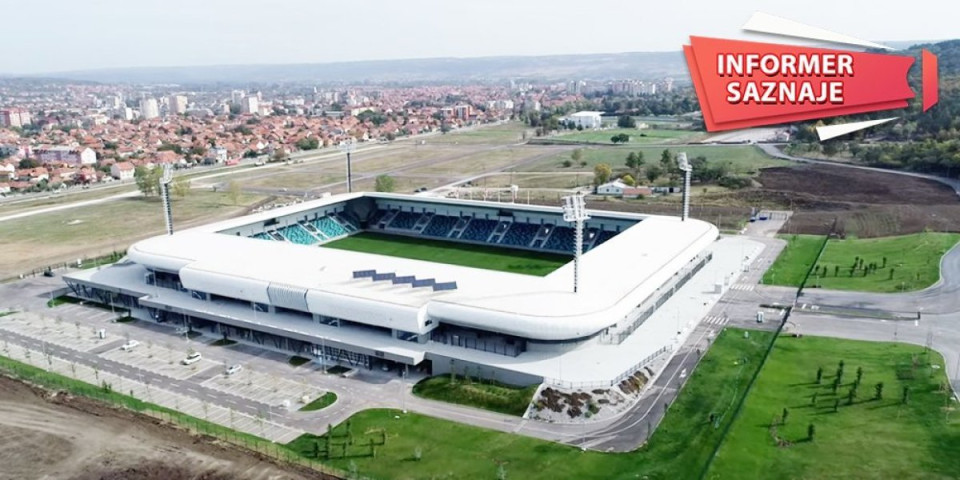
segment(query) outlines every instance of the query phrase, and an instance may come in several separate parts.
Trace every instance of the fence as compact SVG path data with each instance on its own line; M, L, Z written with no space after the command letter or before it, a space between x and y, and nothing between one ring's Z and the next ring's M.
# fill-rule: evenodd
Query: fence
M608 388L612 387L629 377L665 353L672 350L670 346L665 346L661 348L625 370L620 374L610 380L589 382L572 382L546 377L543 379L543 383L553 386L566 389L577 389Z
M97 253L92 256L85 256L81 259L79 267L76 261L62 262L52 264L42 267L35 268L29 271L21 273L18 276L2 279L2 281L8 281L38 276L42 275L48 271L55 272L75 268L91 268L100 265L107 265L120 260L126 254L126 250L112 250L104 254Z
M4 356L0 356L0 374L35 385L49 389L66 391L72 394L122 408L132 412L150 417L166 423L184 428L193 433L207 436L262 455L273 460L308 468L321 474L323 479L339 479L348 478L348 474L296 453L287 448L269 440L250 434L241 432L168 408L148 402L113 390L117 382L107 382L109 374L98 371L94 373L99 381L103 377L101 387L55 373L55 361L66 362L60 359L22 347L8 345L4 342L4 355L11 355L21 349L26 361L31 363L31 358L41 361L45 359L50 367L50 371ZM69 367L75 372L79 364L72 363ZM126 388L136 383L128 379ZM130 389L131 394L136 389Z

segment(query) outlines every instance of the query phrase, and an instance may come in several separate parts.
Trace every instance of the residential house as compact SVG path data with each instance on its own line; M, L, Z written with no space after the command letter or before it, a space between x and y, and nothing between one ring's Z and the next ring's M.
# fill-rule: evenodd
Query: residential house
M135 167L131 162L119 162L112 165L110 171L113 178L121 181L130 180L134 178Z

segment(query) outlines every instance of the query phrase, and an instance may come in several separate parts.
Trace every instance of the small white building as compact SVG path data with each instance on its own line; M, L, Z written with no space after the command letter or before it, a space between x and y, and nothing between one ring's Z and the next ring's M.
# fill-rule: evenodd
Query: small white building
M644 186L630 186L618 178L610 182L601 185L597 187L597 195L624 196L649 195L652 191L650 187Z
M572 122L577 126L586 129L599 129L602 125L601 112L593 111L582 111L569 115L566 119L567 122Z
M112 165L110 170L111 172L111 176L116 179L122 181L134 179L135 167L131 162L119 162Z

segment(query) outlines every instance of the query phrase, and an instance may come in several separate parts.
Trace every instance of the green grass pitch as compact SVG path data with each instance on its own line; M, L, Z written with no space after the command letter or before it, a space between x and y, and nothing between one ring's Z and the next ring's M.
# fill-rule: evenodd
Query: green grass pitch
M325 244L323 248L332 248L448 264L538 276L545 276L570 261L572 256L497 247L409 237L368 232L363 232Z
M800 339L781 335L747 398L742 411L723 443L705 478L714 480L735 479L954 479L960 470L960 424L950 389L945 387L947 380L941 355L924 347L899 343L869 342L805 336ZM832 392L840 361L845 363L837 393ZM862 376L851 404L850 392L856 382L858 369L862 369ZM816 384L817 368L823 368L821 383ZM772 426L787 408L787 419ZM810 424L814 426L814 439L807 437ZM881 399L877 397L877 386L883 384ZM907 402L903 403L904 387L908 387Z

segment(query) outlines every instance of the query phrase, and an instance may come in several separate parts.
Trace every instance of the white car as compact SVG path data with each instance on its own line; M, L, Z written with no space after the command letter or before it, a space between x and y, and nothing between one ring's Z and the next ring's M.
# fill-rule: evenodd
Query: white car
M119 348L124 351L129 351L133 349L139 345L140 344L138 341L134 340L129 340Z
M195 352L190 354L180 362L184 365L191 365L200 361L202 356L199 352Z
M232 375L237 373L241 371L243 366L239 364L235 364L228 367L225 372L225 375Z

